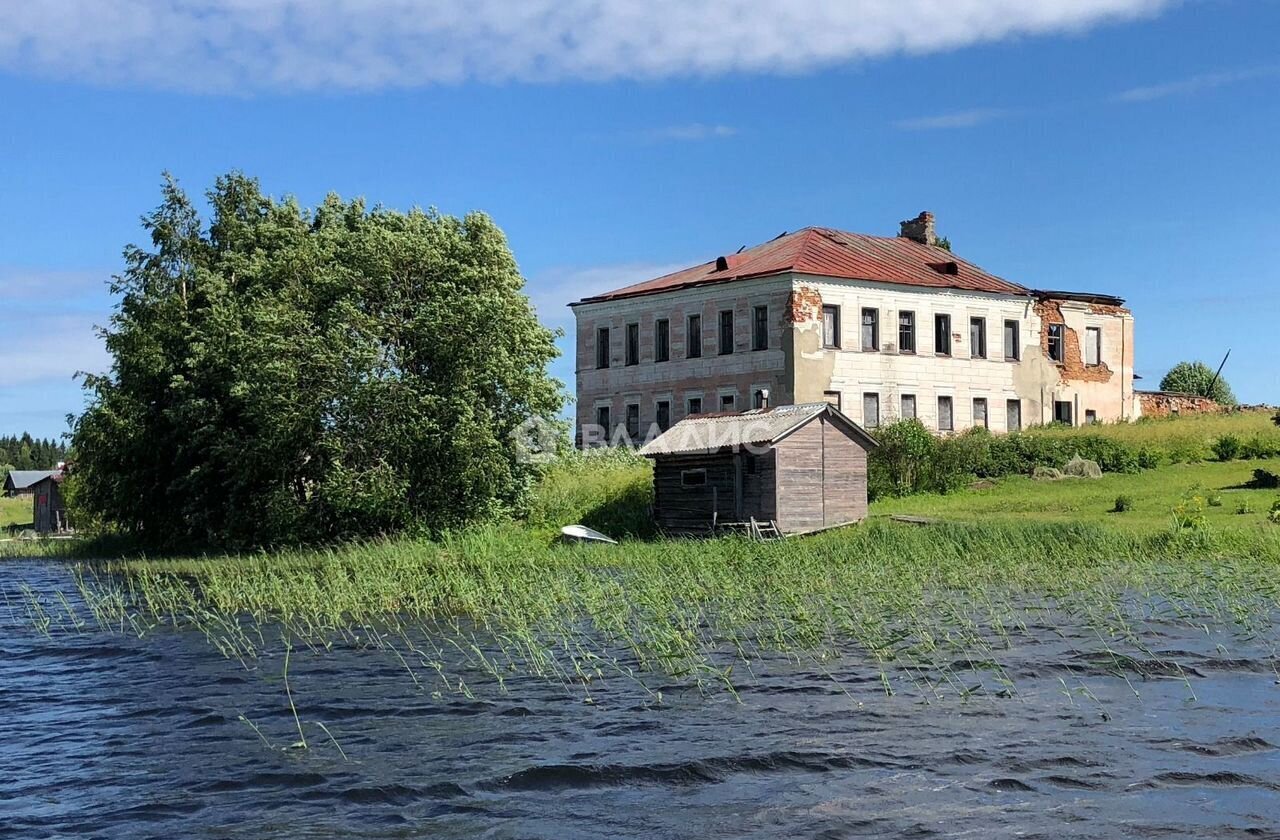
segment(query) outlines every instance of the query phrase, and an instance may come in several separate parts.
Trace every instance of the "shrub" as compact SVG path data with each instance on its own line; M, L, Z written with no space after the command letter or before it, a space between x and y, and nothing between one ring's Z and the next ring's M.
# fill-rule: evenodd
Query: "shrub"
M1120 513L1127 512L1133 509L1134 505L1132 497L1122 494L1116 497L1112 512Z
M940 443L916 418L884 425L875 432L880 446L871 453L869 460L869 495L873 498L907 495L932 489L932 475L935 469L935 459Z
M1280 488L1280 474L1259 468L1253 471L1253 478L1247 485L1254 489L1275 489Z
M1240 438L1232 434L1225 434L1216 439L1212 445L1212 450L1219 461L1228 461L1235 460L1241 454L1242 444Z
M1270 522L1280 524L1280 499L1277 499L1272 505L1268 514L1268 519Z
M1278 409L1272 418L1273 422L1276 426L1280 427L1280 409Z
M1245 515L1254 513L1254 509L1248 501L1243 501L1236 507L1236 514L1241 515Z
M1207 524L1204 512L1204 498L1192 490L1184 499L1171 510L1175 529L1180 530L1197 530L1205 528Z
M1243 459L1268 459L1280 454L1280 444L1267 439L1260 435L1255 435L1243 442L1239 457Z
M1221 507L1224 503L1222 496L1219 494L1215 494L1208 497L1207 504L1211 507Z
M1149 446L1141 446L1136 455L1139 468L1145 470L1159 467L1163 459L1163 454L1159 449Z

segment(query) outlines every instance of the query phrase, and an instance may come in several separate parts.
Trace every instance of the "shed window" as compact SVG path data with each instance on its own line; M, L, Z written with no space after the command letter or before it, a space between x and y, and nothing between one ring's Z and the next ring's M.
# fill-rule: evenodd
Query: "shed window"
M830 305L824 305L822 309L823 323L823 346L832 350L840 347L841 340L840 331L840 310L838 306Z
M736 395L730 394L725 394L720 396L720 411L732 411L736 410Z
M953 399L949 396L940 396L938 399L938 429L941 431L952 431L954 428L953 411Z
M654 324L655 346L655 362L665 362L669 360L670 356L670 331L668 319L657 319Z
M681 486L687 488L705 486L707 482L706 469L681 470Z
M768 306L755 306L753 312L752 349L757 351L768 349Z
M878 319L879 313L878 309L870 308L863 308L861 314L861 329L862 351L874 351L879 349Z
M841 392L837 391L824 391L824 401L825 401L839 410L842 410L842 399Z
M1085 354L1085 365L1095 366L1099 365L1101 354L1101 332L1100 328L1094 327L1087 327L1086 331Z
M719 313L719 354L726 355L734 352L734 312L731 310L724 310Z
M874 428L879 426L880 418L880 410L879 397L878 393L868 392L863 394L863 425L868 428Z
M951 355L951 322L950 315L946 314L937 314L935 317L935 352L939 355Z
M988 409L987 398L973 398L973 426L978 427L989 428Z
M702 333L701 314L692 314L687 317L686 332L686 358L699 358L702 354Z
M655 408L655 421L659 431L664 432L669 429L671 425L670 418L670 402L665 400L657 402Z
M1007 416L1006 427L1008 432L1015 432L1020 431L1022 426L1021 413L1021 401L1016 399L1007 400L1006 406Z
M597 328L596 343L596 368L601 369L610 367L610 329L607 327Z
M1054 401L1054 422L1063 423L1067 425L1073 425L1073 407L1071 401Z
M911 311L899 311L899 325L898 350L902 353L915 353L916 349L915 334L915 313Z
M702 413L702 397L690 397L687 401L687 415L696 415Z
M626 324L626 333L625 364L630 366L639 364L639 323Z
M910 419L914 419L917 417L916 396L913 394L902 394L900 400L900 408L901 418L905 420Z
M974 317L970 319L970 350L972 358L987 358L986 327L986 318Z
M625 413L626 433L632 442L636 441L640 435L640 417L639 404L635 403L626 404Z
M1050 324L1048 327L1048 353L1049 357L1052 361L1060 363L1064 361L1064 326L1061 324Z
M1015 320L1004 320L1003 332L1004 356L1007 361L1017 361L1020 357L1020 347L1019 322Z

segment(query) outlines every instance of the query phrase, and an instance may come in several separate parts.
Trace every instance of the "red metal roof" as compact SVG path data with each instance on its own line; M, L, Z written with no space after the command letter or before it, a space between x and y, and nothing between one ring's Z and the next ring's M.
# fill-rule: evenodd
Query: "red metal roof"
M947 288L1015 295L1031 295L1030 289L995 276L941 248L898 237L880 237L816 227L808 227L726 257L728 269L718 271L715 260L641 283L582 299L579 303L614 300L703 285L791 272L935 288Z

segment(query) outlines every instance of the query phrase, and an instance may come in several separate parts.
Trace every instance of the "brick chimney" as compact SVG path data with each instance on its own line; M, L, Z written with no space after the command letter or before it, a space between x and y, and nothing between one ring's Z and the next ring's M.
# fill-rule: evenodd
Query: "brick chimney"
M900 238L905 238L931 246L937 243L934 214L925 210L913 219L900 222Z

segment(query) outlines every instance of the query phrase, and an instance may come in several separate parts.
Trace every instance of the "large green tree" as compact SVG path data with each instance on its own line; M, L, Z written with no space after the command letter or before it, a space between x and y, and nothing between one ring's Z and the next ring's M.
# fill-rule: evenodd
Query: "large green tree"
M263 195L257 181L238 173L220 177L207 195L212 214L206 227L188 196L166 174L161 205L143 219L152 247L127 247L124 270L111 284L120 301L104 337L114 365L108 375L85 377L90 406L74 425L73 496L85 513L159 545L258 546L461 526L519 506L536 469L517 456L511 432L531 417L553 416L563 404L562 387L545 373L555 351L553 333L539 324L523 290L523 280L502 232L482 213L455 218L432 211L396 212L330 196L314 211Z
M1216 370L1199 361L1190 362L1184 361L1174 366L1161 380L1160 388L1164 391L1187 393L1210 397L1221 405L1234 406L1237 401L1227 381L1219 375L1215 380Z

